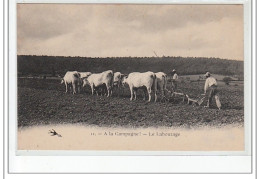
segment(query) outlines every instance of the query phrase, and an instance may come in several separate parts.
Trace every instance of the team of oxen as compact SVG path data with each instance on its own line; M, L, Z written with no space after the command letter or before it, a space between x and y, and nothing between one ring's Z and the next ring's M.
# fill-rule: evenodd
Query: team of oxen
M138 88L143 90L145 100L145 93L148 93L148 101L150 102L152 98L152 93L154 96L154 101L157 102L157 93L161 92L162 97L166 91L167 79L167 75L162 72L155 73L150 71L141 73L142 72L133 72L127 75L119 72L113 72L112 70L108 70L101 73L82 72L72 71L68 71L62 79L61 83L64 83L66 87L66 93L68 92L69 88L73 88L72 89L73 94L78 93L85 87L89 85L91 88L92 95L96 94L99 95L105 94L109 98L116 89L118 94L128 85L130 90L131 96L130 100L136 100Z

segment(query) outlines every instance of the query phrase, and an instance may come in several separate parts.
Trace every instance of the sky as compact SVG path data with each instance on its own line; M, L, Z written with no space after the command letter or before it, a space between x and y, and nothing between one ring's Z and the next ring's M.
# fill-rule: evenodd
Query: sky
M99 4L17 4L17 55L24 55L74 56L91 57L123 57L127 56L138 57L167 56L198 57L212 57L235 60L243 60L243 5L127 5L117 4L111 5Z

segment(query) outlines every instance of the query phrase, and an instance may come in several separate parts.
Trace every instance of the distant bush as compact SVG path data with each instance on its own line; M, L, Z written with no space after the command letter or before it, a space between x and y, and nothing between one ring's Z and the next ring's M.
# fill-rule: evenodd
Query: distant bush
M224 77L223 80L227 86L228 84L229 86L229 84L232 79L233 78L228 77Z

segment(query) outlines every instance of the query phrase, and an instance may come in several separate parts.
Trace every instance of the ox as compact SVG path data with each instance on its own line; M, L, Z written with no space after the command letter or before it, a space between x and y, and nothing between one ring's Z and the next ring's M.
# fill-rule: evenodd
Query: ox
M126 84L128 84L130 89L131 95L130 101L131 100L132 102L133 98L136 100L136 95L138 87L139 88L143 88L147 89L148 94L149 98L148 100L149 102L151 101L151 97L152 89L153 88L155 95L155 103L157 99L157 93L156 95L157 87L157 79L155 73L149 71L147 72L142 73L138 72L134 72L129 74L128 77L123 77L123 82L122 80L123 85Z
M119 72L115 72L114 75L113 83L113 87L114 89L117 88L118 93L118 97L121 89L122 83L123 74Z
M80 76L80 78L83 78L81 79L86 78L92 74L91 72L79 72Z
M107 92L107 97L111 96L112 92L113 76L113 72L112 70L108 70L101 73L94 73L92 74L88 77L83 80L83 87L87 85L88 83L90 86L92 91L92 95L94 95L94 90L96 91L97 88L101 87L105 84Z
M161 95L164 96L165 92L165 91L169 91L166 89L167 83L167 75L165 73L161 72L156 72L158 73L155 73L157 80L157 86L160 91L161 91Z
M83 87L83 80L88 77L93 73L90 72L79 72L80 76L80 84L79 82L80 87L84 88Z
M72 85L73 89L73 94L77 93L76 92L77 87L78 89L78 92L80 92L80 88L78 88L80 83L81 82L80 78L80 74L76 71L68 71L62 79L61 84L63 84L64 83L66 87L66 94L68 91L68 87L71 87Z

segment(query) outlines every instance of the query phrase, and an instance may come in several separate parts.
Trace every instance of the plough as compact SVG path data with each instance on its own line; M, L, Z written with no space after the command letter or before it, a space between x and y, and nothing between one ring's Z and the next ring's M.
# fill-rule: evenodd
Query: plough
M169 95L170 93L170 97L168 97L164 95L163 96L161 100L161 102L168 101L169 103L170 99L174 99L177 96L183 97L182 98L183 103L186 99L187 100L187 104L195 104L200 106L204 101L205 97L206 97L205 94L201 94L196 97L195 99L190 97L189 95L182 92L172 91L166 89L166 91Z
M199 106L203 103L205 98L205 94L204 94L197 96L197 98L195 99L190 98L187 94L186 97L188 101L187 104L192 104L190 103L194 104L199 105Z
M182 98L183 103L185 101L185 97L186 97L185 93L181 92L173 91L171 91L167 89L165 91L166 95L164 94L161 99L161 102L165 102L165 101L169 102L172 98L173 99L173 101L176 96L181 96Z

